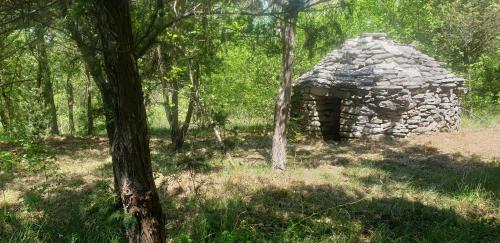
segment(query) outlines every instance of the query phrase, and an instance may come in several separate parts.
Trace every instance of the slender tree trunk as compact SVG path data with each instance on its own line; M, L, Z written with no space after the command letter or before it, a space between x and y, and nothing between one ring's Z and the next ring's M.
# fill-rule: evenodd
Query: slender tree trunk
M158 61L158 66L160 73L160 80L162 87L162 96L164 101L163 103L163 107L166 115L167 121L170 125L173 118L172 119L172 114L170 106L170 104L169 89L170 89L167 78L166 66L165 61L161 52L161 47L159 44L156 49L156 53Z
M188 76L192 85L191 92L189 99L188 107L182 127L179 122L179 92L180 86L178 80L172 80L172 91L169 93L170 86L166 78L166 74L165 63L161 53L161 49L158 45L156 52L158 60L162 86L162 93L164 101L164 108L171 130L171 136L172 142L176 151L182 147L191 122L198 95L200 84L200 68L198 64L196 71L192 69L192 64L189 64ZM169 94L173 95L170 101L170 99ZM172 100L173 105L171 107L170 105Z
M220 133L218 129L218 125L214 125L213 129L216 139L217 142L221 148L222 149L225 151L225 145L223 141L221 135L220 137Z
M171 132L171 136L172 142L174 145L175 150L177 150L177 146L176 143L179 131L179 90L180 86L179 85L179 81L175 78L172 82L172 107L171 112L172 118L170 124Z
M2 88L0 91L1 92L0 107L0 121L2 125L3 129L4 132L9 133L10 131L10 126L9 107L9 99L6 94L5 90Z
M188 109L181 127L179 120L179 91L180 87L178 79L172 80L172 91L169 93L170 86L166 78L166 73L165 62L161 53L161 48L159 45L156 50L156 55L157 55L162 86L162 93L164 101L164 109L170 126L172 143L176 151L182 147L185 141L185 137L189 128L192 118L200 84L199 75L199 70L197 69L195 74L192 68L189 64L189 78L192 85L191 94L189 100ZM170 105L170 101L172 101L172 106ZM170 94L172 95L170 100Z
M182 127L179 130L177 136L175 140L175 149L177 150L181 148L185 142L185 138L189 128L194 110L196 102L198 96L198 92L200 84L199 75L199 68L196 73L192 70L192 66L193 65L189 64L189 78L192 85L191 92L189 100L188 109L186 113Z
M10 127L6 116L5 111L4 109L0 108L0 123L2 126L4 134L5 133L9 133L10 131ZM2 104L0 101L0 105Z
M42 94L44 100L45 106L48 110L48 114L50 118L50 133L54 135L58 135L60 134L58 126L57 117L57 112L54 100L53 86L52 82L48 58L47 50L44 37L46 31L42 28L35 28L36 40L36 46L38 66L38 70L37 81Z
M8 95L9 91L7 91L4 89L3 88L1 94L4 100L6 115L10 125L15 116L14 108L13 106L11 97ZM10 88L9 90L11 90Z
M126 230L129 242L165 242L164 218L153 178L150 156L148 131L146 119L146 114L140 79L136 59L134 55L134 45L128 0L97 1L98 26L103 48L104 61L111 90L112 109L114 128L114 136L112 140L111 152L116 168L119 189L125 213L135 217L137 223Z
M278 170L285 170L287 138L287 129L289 113L289 108L291 97L291 95L294 62L294 54L296 45L295 34L297 13L291 12L293 13L287 13L284 20L284 30L282 34L282 44L283 48L282 63L282 71L279 92L276 101L274 123L274 130L272 144L272 168Z
M68 108L69 130L71 135L74 135L75 131L74 116L74 100L73 85L71 79L72 74L68 74L66 82L66 89Z
M89 74L87 71L87 83L86 88L87 100L86 104L87 114L87 135L90 136L94 134L94 122L92 104L92 82Z
M104 75L101 62L94 51L89 49L84 45L78 43L78 47L82 55L83 60L85 64L85 67L87 74L88 72L96 84L103 100L104 106L104 112L106 123L106 129L110 145L112 144L112 139L114 136L114 127L112 109L113 111L113 102L111 94L111 88ZM87 103L88 106L88 100Z
M468 91L467 96L468 104L467 111L469 116L472 117L474 116L473 94L473 85L470 73L470 69L469 66L471 62L469 53L467 47L463 47L463 64L464 70L467 74L467 81L465 81L469 84L467 86Z

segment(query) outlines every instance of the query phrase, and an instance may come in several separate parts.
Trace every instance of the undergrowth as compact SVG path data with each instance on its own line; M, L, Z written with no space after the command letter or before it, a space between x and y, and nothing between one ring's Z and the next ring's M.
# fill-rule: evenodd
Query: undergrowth
M222 151L213 141L210 133L197 132L198 139L189 141L184 150L174 154L162 136L152 142L153 167L166 218L165 230L171 242L497 242L500 238L500 160L454 154L445 154L432 147L395 142L379 143L360 142L313 145L292 143L288 160L289 170L280 174L273 173L267 164L270 140L266 133L267 127L240 128L235 124L225 131L226 151ZM86 172L76 171L62 174L58 168L58 159L63 154L86 153L105 143L92 144L92 140L86 141L86 147L77 139L71 147L66 144L4 143L0 155L2 169L1 180L2 190L18 190L21 194L18 202L0 204L0 242L124 242L123 231L131 223L130 218L116 211L112 187L112 169L109 162L102 161L98 169ZM97 158L74 158L73 163L84 163ZM37 183L23 185L31 180Z

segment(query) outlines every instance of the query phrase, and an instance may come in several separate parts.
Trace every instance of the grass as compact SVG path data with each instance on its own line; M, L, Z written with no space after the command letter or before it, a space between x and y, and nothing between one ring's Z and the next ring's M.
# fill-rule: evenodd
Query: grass
M477 114L472 117L468 116L464 116L462 119L462 127L467 128L487 128L492 126L496 124L500 124L500 114L499 112L491 113L479 112L479 114Z
M494 151L500 144L490 138L492 133L499 132L493 128L481 128L489 137L476 137L484 141L480 149L460 153L449 144L428 143L443 137L466 147L471 141L461 133L420 137L411 141L387 141L377 142L351 141L347 143L296 143L289 146L288 170L283 173L273 173L268 166L270 141L266 126L243 127L237 123L224 137L229 149L227 154L220 152L208 131L201 131L188 142L184 151L173 155L167 139L160 131L151 142L154 173L167 220L166 228L169 239L176 242L499 242L500 235L500 162ZM11 196L0 202L0 242L124 242L122 232L128 218L113 210L111 168L105 140L82 138L60 138L46 141L45 146L30 156L46 156L45 149L56 155L56 167L45 168L53 171L40 178L41 167L36 171L13 171L14 176L2 177L2 196L19 195L19 199ZM23 156L27 152L9 143L1 144L3 150ZM489 145L493 150L484 150ZM463 133L475 131L466 129Z

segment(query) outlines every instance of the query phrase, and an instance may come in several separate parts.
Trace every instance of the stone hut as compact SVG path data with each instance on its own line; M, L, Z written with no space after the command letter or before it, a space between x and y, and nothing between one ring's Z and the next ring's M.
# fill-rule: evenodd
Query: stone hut
M410 134L420 134L459 129L460 122L460 96L463 92L464 80L446 70L443 64L418 51L414 47L398 44L388 39L384 33L365 33L361 37L346 41L341 48L332 52L309 72L301 76L294 86L294 93L292 97L292 120L312 137L318 137L328 140L338 140L344 138L379 138L384 136L405 137Z

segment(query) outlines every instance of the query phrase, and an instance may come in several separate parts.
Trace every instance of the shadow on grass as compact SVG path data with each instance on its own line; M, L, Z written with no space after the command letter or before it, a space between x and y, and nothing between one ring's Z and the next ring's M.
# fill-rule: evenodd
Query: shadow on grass
M173 152L169 144L163 142L161 143L156 143L152 147L151 159L152 161L153 171L168 175L183 171L190 171L194 173L202 173L202 174L220 171L222 169L221 165L215 162L216 159L215 152L218 148L210 148L209 142L203 141L199 141L195 143L188 143L183 147L181 151Z
M364 241L387 242L447 242L494 242L500 239L498 217L491 219L469 215L465 216L444 207L440 208L407 198L393 197L380 198L360 191L347 191L347 187L324 185L311 186L296 182L285 188L270 186L246 193L249 189L234 185L240 196L226 196L219 198L199 198L183 199L173 196L165 198L168 236L181 241L190 239L194 242L241 242L245 241L312 242L360 242ZM343 166L348 169L372 169L385 172L390 183L407 183L420 191L431 190L442 194L454 196L476 192L487 193L497 202L500 189L500 167L498 162L486 163L479 158L445 154L426 146L411 146L401 142L387 141L380 143L333 143L321 149L313 150L294 148L291 155L299 159L291 165L298 167L315 168L324 165ZM31 190L26 193L22 206L0 208L0 238L16 242L96 242L123 241L120 216L113 213L113 194L108 182L103 181L86 185L80 177L61 179L60 187ZM184 151L174 156L168 149L168 143L153 142L152 160L155 172L170 173L187 170L197 173L217 172L224 167L215 165L215 142L206 138L188 142ZM270 137L250 134L242 134L226 138L226 142L234 143L231 152L255 152L265 159L269 155ZM379 178L372 175L354 174L348 176L360 182L366 187L382 183ZM59 147L61 153L70 154L81 151L77 144L85 142L74 138L68 146ZM112 174L111 164L106 164L96 172L108 177ZM377 159L361 159L365 155L376 152L382 155ZM107 141L95 141L83 146L107 146ZM345 153L354 153L357 157L346 157Z
M444 154L439 152L436 148L425 146L408 146L398 150L388 148L383 151L383 159L379 160L362 160L360 166L378 169L388 173L390 180L398 182L408 183L415 188L421 190L430 190L454 196L461 194L473 193L473 192L490 194L496 201L500 200L500 161L484 162L479 156L465 156L458 154ZM358 178L366 184L374 184L376 180L375 178L365 177L366 178Z
M436 148L424 145L410 145L404 141L396 141L386 140L379 142L343 142L330 144L320 149L302 149L292 150L293 161L290 166L309 168L317 168L324 165L342 166L348 168L371 168L387 173L388 177L383 179L393 182L407 183L419 190L431 190L450 195L477 192L485 192L489 194L496 200L500 200L500 161L485 161L478 156L466 156L459 154L448 154L440 152ZM348 177L355 177L367 186L381 183L377 176L369 175L356 175L349 174Z
M499 239L498 223L471 219L459 215L452 210L437 208L403 198L365 198L365 194L358 192L347 192L342 188L329 185L310 186L298 183L288 188L267 187L240 198L232 198L224 201L213 199L201 202L197 208L188 202L184 212L197 212L195 217L187 222L185 216L170 212L177 216L177 223L169 226L169 234L181 238L188 238L196 242L243 242L247 241L304 242L330 242L334 241L347 242L377 241L382 242L493 242Z
M53 188L34 188L25 192L22 205L0 207L0 238L8 242L124 242L121 224L121 214L115 212L113 205L114 200L112 191L107 181L101 181L88 185L84 185L83 179L77 177L60 180L60 185Z

